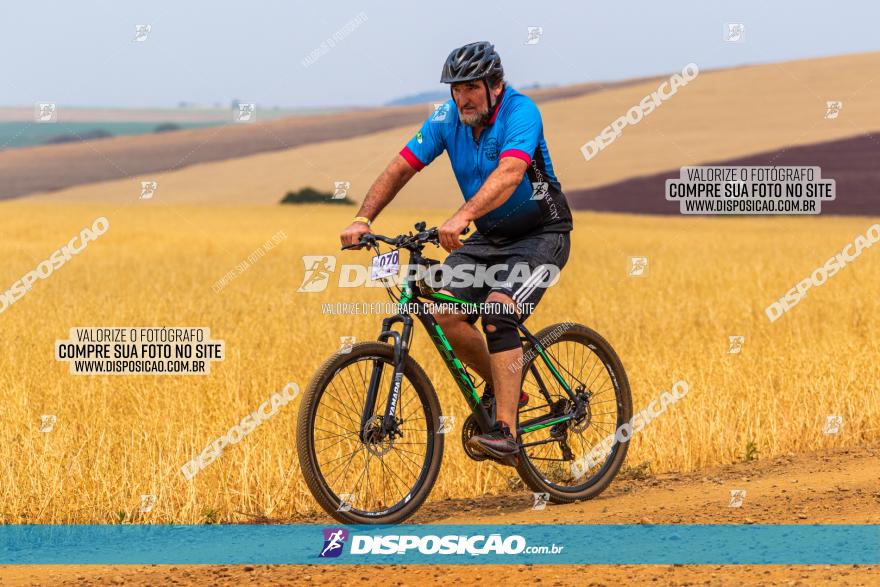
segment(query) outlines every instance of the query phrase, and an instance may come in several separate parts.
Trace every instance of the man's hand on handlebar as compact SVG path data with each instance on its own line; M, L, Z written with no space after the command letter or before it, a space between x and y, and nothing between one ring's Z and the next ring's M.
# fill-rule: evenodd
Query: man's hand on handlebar
M358 245L356 248L362 248L360 242L362 235L366 234L370 232L370 227L365 222L355 221L345 229L344 229L340 235L342 247Z
M460 236L465 232L470 222L469 220L459 213L457 213L443 224L438 230L440 244L447 252L451 252L463 246L460 240Z
M374 247L378 241L390 245L395 248L403 248L412 251L421 251L425 244L433 244L442 246L440 233L440 229L434 228L426 229L424 221L416 224L416 233L404 234L392 237L371 233L366 224L355 222L341 233L342 249L359 249L367 246ZM456 238L469 232L466 222L456 234ZM458 240L458 248L463 246Z

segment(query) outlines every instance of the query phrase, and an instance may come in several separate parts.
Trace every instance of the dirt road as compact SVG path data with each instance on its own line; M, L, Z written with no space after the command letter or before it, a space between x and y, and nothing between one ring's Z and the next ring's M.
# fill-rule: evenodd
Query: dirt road
M833 523L880 524L880 444L863 449L782 457L739 464L682 475L665 475L644 479L622 479L596 500L535 511L531 507L531 494L524 490L504 496L428 504L411 523L544 523L548 524L571 523ZM493 583L512 580L550 585L612 585L626 583L666 585L880 585L880 569L876 566L803 566L633 565L611 566L424 566L277 566L258 565L252 566L110 566L0 567L0 585L90 585L113 584L155 585L176 583L186 585L295 584L374 585L380 572L393 585L472 584L490 577ZM747 490L741 508L730 507L730 490Z

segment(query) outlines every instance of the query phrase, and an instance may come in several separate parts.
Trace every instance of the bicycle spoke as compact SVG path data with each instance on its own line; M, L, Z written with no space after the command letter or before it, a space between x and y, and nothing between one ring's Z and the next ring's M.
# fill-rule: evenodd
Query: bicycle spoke
M390 472L394 476L390 478L394 481L395 488L398 488L397 479L402 483L404 487L404 491L400 492L399 498L403 498L408 491L407 484L405 480L398 475L396 471L392 468L385 467ZM383 455L382 460L382 466L385 468L384 457Z
M316 414L316 417L324 420L331 423L332 424L339 424L319 414ZM348 430L347 428L343 428L344 431L349 432L354 435L355 435L359 434L355 431Z
M396 449L401 451L405 453L410 454L417 456L424 456L420 453L418 453L404 449L400 448ZM395 443L394 447L397 447L397 444Z
M422 467L414 460L406 455L406 453L411 451L406 451L403 449L399 449L399 451L395 451L395 452L398 456L402 456L404 457L419 469ZM415 455L420 456L416 453L410 453Z
M359 423L349 416L349 415L334 409L326 405L322 405L321 408L325 407L330 410L344 417L350 421L355 427L355 428L359 428Z
M347 441L344 437L343 439L336 442L319 450L316 450L316 454L320 453L324 451L339 445L340 444Z
M360 485L361 480L363 479L364 475L367 470L365 466L362 470L357 482L352 490L349 492L352 497L352 504L356 498L357 500L357 489ZM365 464L368 465L370 455L369 451L365 451Z
M340 479L345 477L345 473L346 473L354 458L354 456L360 452L360 450L357 450L351 453L351 458L347 461L344 468L338 477L336 478L331 486L335 485L336 481ZM338 458L333 460L339 460ZM349 455L344 455L347 456ZM343 458L345 457L340 457ZM338 469L333 469L336 470Z

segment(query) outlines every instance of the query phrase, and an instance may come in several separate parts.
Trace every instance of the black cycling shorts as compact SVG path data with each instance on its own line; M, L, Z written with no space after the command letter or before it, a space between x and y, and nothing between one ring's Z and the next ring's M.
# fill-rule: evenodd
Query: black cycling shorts
M448 269L446 275L452 274L452 278L442 289L463 300L478 304L484 303L491 292L501 292L510 296L515 302L522 321L530 315L547 289L558 281L558 274L567 262L570 251L570 232L548 232L525 237L512 243L501 245L494 244L478 232L463 241L462 247L452 252L443 263ZM472 267L475 274L481 274L483 278L470 283L463 283L468 279L455 279L456 268L465 277ZM469 316L469 322L474 323L480 316L476 313Z

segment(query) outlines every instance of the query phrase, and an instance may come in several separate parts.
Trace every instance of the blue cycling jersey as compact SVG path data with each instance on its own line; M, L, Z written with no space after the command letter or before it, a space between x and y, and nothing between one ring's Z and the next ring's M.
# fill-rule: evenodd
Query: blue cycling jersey
M532 99L506 85L499 97L488 125L475 141L471 128L460 121L457 106L451 99L436 109L400 153L418 172L446 149L455 175L465 200L472 199L503 157L517 157L527 162L528 166L522 180L507 201L475 221L478 231L495 244L506 244L528 235L546 232L569 232L572 228L572 216L561 186L556 177L544 137L540 112Z

